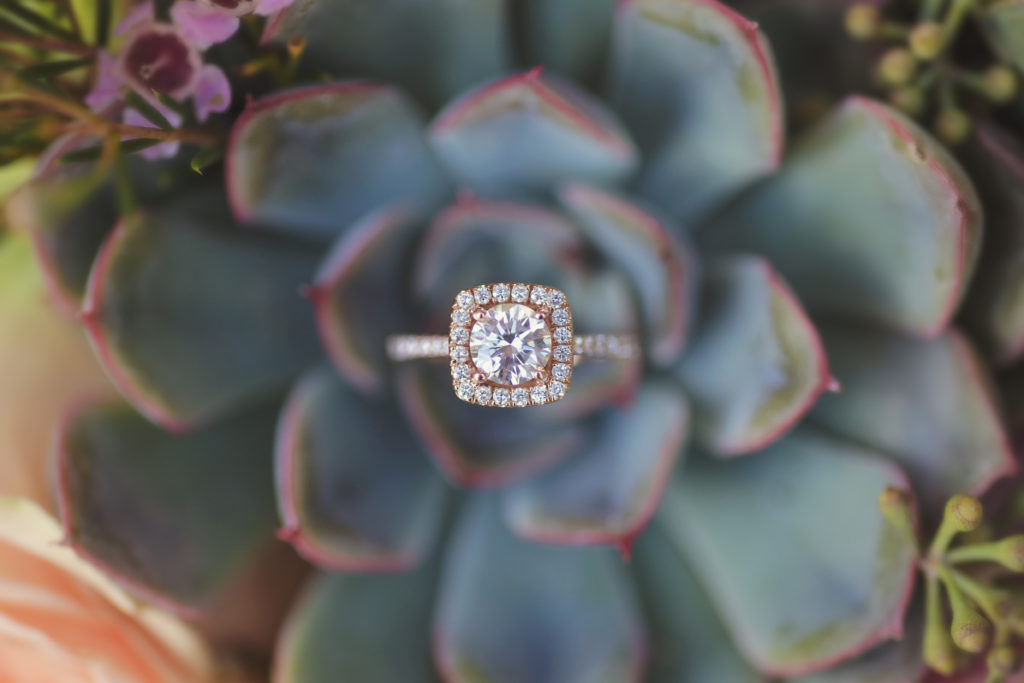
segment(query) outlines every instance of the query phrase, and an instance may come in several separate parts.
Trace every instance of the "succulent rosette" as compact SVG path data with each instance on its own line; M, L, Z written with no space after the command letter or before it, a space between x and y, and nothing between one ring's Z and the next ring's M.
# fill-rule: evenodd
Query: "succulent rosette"
M29 234L56 306L79 317L94 350L123 399L79 401L56 428L56 481L67 544L135 594L199 620L250 585L246 600L271 600L284 542L320 572L293 608L276 645L274 681L473 681L556 683L602 681L915 681L933 671L970 673L986 651L991 681L1010 675L1024 628L1019 585L991 567L1024 570L1017 541L984 539L977 499L1017 467L992 369L1009 367L1023 354L1021 155L997 121L980 121L959 159L904 113L864 95L844 96L809 126L783 102L807 103L825 77L849 86L838 38L822 50L822 76L809 76L801 49L842 23L843 3L741 3L781 45L779 62L759 24L715 0L435 0L175 2L164 20L129 15L127 52L109 57L101 92L111 92L155 128L190 97L197 122L211 116L228 130L221 164L194 175L179 162L81 160L90 135L68 137L54 153L8 202L8 220ZM578 365L567 397L551 405L500 410L459 399L447 363L390 363L385 352L389 334L445 332L456 294L484 283L538 283L566 293L575 330L637 332L643 357ZM207 49L257 21L266 15L261 44L299 52L312 82L234 87ZM176 154L180 141L165 136L153 157ZM175 87L154 88L154 59ZM136 197L123 200L128 176Z

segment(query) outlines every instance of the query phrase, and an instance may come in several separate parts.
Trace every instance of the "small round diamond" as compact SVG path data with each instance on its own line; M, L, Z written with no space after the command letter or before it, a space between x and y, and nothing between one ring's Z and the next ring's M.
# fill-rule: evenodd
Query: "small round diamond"
M463 363L468 360L469 356L469 351L467 347L463 346L457 346L452 349L451 353L451 357L458 363Z
M452 374L455 379L459 381L468 380L471 375L471 368L466 364L458 364L453 366Z
M474 301L473 294L468 290L460 291L456 298L456 303L459 308L468 308L472 306Z
M452 319L455 324L461 326L468 325L471 320L471 315L468 310L460 309L453 312Z
M563 306L565 302L565 297L563 293L559 291L555 290L550 290L548 294L548 304L553 307L556 308Z
M491 389L487 386L477 386L474 397L476 402L480 404L485 405L489 403L491 399Z
M570 320L570 315L568 310L564 308L559 308L552 313L552 320L557 325L567 325Z
M554 330L554 337L555 341L561 344L567 344L572 341L572 333L570 329L566 327L559 327Z
M487 286L479 286L474 291L474 298L477 303L482 305L488 303L491 297L490 290Z
M518 284L511 288L511 296L513 301L521 303L527 301L529 294L529 289L528 285Z
M536 385L531 389L530 394L532 402L536 404L541 404L546 402L548 396L546 387L543 385Z
M553 355L556 361L564 363L571 362L573 355L573 350L571 346L559 346L555 348Z
M520 387L513 390L511 396L512 403L516 406L527 406L529 399L529 392L524 388Z
M534 287L531 293L530 299L533 304L539 306L544 305L547 301L547 292L544 288L538 287Z
M493 286L492 291L492 297L497 302L505 302L509 299L510 293L510 287L506 284L498 284Z
M571 367L567 364L555 364L552 370L552 374L555 378L555 379L564 381L568 379L571 373Z
M511 397L511 393L508 389L500 388L493 391L493 401L495 405L502 406L506 406L509 404Z
M563 398L566 392L566 386L561 382L553 381L548 384L548 392L552 400L557 400Z
M472 397L476 387L471 382L465 381L458 384L456 390L458 397L464 400L470 400Z
M451 340L458 344L464 344L468 342L469 338L469 330L466 328L453 328L450 334Z

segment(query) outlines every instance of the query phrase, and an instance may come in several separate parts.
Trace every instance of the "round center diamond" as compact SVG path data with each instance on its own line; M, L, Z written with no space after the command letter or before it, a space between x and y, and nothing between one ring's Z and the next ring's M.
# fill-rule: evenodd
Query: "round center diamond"
M545 321L537 319L534 310L522 304L505 303L496 305L486 311L485 316L474 324L471 331L469 347L474 364L492 382L508 385L518 385L535 379L537 372L547 367L552 351L552 333Z

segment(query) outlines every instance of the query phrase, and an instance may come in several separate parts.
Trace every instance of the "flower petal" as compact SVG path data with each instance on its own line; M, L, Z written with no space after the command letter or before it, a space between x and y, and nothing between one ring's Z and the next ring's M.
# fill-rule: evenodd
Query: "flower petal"
M196 117L201 122L206 121L210 114L223 112L227 110L230 105L232 96L230 83L224 71L215 65L207 64L202 67L193 95Z
M101 113L113 104L121 99L123 95L123 85L117 65L116 59L106 50L100 50L96 56L96 64L94 70L94 79L91 90L86 96L84 101L92 110Z
M180 149L180 142L175 141L171 142L163 142L146 148L140 152L141 156L152 161L171 158L175 157ZM125 124L147 128L157 128L156 124L152 122L139 112L131 107L124 110L122 119ZM180 126L181 116L165 107L161 112L172 126ZM136 139L127 136L125 140Z
M170 10L171 18L183 36L200 50L204 51L214 44L222 42L228 39L238 30L240 23L238 17L217 8L209 7L194 1L180 0L173 3Z

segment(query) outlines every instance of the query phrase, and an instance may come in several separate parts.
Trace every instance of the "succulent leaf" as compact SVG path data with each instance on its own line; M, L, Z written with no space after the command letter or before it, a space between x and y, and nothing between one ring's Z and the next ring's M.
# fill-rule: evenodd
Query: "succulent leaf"
M1024 219L1024 155L1019 144L994 124L977 122L975 135L962 151L966 166L978 184L987 217L984 243L977 271L964 305L964 319L987 355L1000 365L1008 364L1024 354Z
M705 457L690 457L684 475L669 485L658 519L688 560L743 654L763 673L779 676L795 676L819 671L851 658L889 638L899 638L916 571L916 549L908 535L884 519L875 502L886 485L907 489L905 475L874 452L802 427L756 455L728 461ZM788 540L780 547L777 534L784 531Z
M627 0L618 4L614 21L608 87L610 100L636 139L646 163L635 184L638 193L686 222L701 216L745 184L776 167L781 157L783 132L781 97L770 49L756 25L714 0Z
M309 86L269 97L251 104L235 123L225 158L227 191L237 219L265 223L321 239L332 239L371 210L399 200L423 209L437 208L449 191L442 172L426 142L423 117L416 106L393 87L359 81L347 81L324 86Z
M469 86L497 75L510 67L510 31L506 23L506 3L502 0L375 0L371 2L326 0L296 0L268 25L264 40L284 41L302 35L306 41L306 60L313 66L336 74L351 75L397 83L430 107L437 107Z
M171 435L146 421L128 406L118 403L83 407L70 415L57 436L58 482L66 541L80 554L138 593L189 614L202 610L273 542L274 512L271 449L276 403L182 436Z
M29 235L53 302L64 314L73 315L80 310L90 268L103 241L118 219L114 192L107 173L93 165L74 164L58 167L34 178L14 192L5 202L5 216L10 226Z
M610 411L604 418L588 449L538 476L508 489L504 498L505 515L511 528L522 537L539 542L574 544L612 543L617 545L627 553L633 541L647 524L658 506L670 473L682 454L689 426L689 407L679 387L663 380L646 382L632 402L621 410Z
M531 543L517 539L505 527L494 500L478 493L466 506L455 531L445 563L434 622L435 659L445 681L452 683L511 683L528 680L532 683L581 683L598 680L619 681L640 680L646 647L644 627L633 590L620 560L608 548L572 549Z
M965 339L954 330L927 342L889 332L850 325L828 324L820 328L833 369L844 390L822 397L811 413L811 419L838 434L886 453L907 471L926 516L936 517L950 496L964 491L979 495L997 479L1015 470L1016 465L1000 421L986 372Z
M83 315L92 343L114 383L141 412L167 428L181 430L237 409L283 387L321 356L311 309L299 294L299 286L309 281L316 265L316 252L270 235L232 229L228 211L204 194L179 199L172 205L123 219L106 241L91 272Z
M289 617L276 651L273 683L335 683L339 681L373 681L377 683L434 683L438 682L430 657L429 629L437 570L433 567L405 574L389 575L325 574L312 583Z
M561 203L608 260L628 274L642 304L642 311L646 324L648 360L659 365L669 365L678 359L686 340L694 285L696 261L689 248L676 238L662 221L642 209L619 197L587 186L574 184L560 188L558 196Z
M1024 0L1002 0L998 2L990 3L979 10L979 22L991 43L1003 59L1015 66L1019 72L1024 73Z
M938 143L900 114L876 102L852 96L831 117L806 135L796 146L781 171L739 199L709 224L703 234L709 247L756 251L770 259L809 309L874 320L922 336L936 336L947 326L969 281L980 245L982 213L977 193L960 167Z
M501 486L532 475L581 450L585 444L584 431L581 427L534 408L511 411L473 405L458 399L453 393L449 368L431 364L417 363L408 365L397 372L397 393L408 420L441 470L453 483L463 486Z
M360 396L344 385L331 368L325 367L309 372L294 389L279 420L276 453L278 502L283 520L282 535L306 558L324 568L342 571L398 571L412 569L427 552L435 538L445 496L445 486L395 407L387 401Z
M637 163L637 153L630 136L603 104L568 81L545 74L539 68L482 85L470 91L445 108L431 124L430 141L439 158L459 184L485 197L542 197L554 186L569 179L609 185L628 176Z
M531 64L543 64L546 68L588 86L596 86L601 83L605 71L612 16L615 0L523 0L518 3L520 36L525 54L525 62Z
M378 391L383 388L385 375L389 367L385 352L387 335L408 332L416 316L409 305L409 267L413 257L411 248L422 226L420 217L403 205L394 205L372 212L339 237L320 269L310 293L316 313L317 324L323 345L338 371L355 386L366 391Z
M632 564L653 647L647 678L648 683L764 683L768 680L756 672L737 650L713 606L682 556L670 542L658 524L654 524L638 539Z
M795 297L768 261L754 256L737 256L712 263L704 273L699 307L700 313L691 342L676 371L694 402L694 431L702 445L720 455L736 455L757 451L780 437L808 412L823 391L833 383L819 335Z

